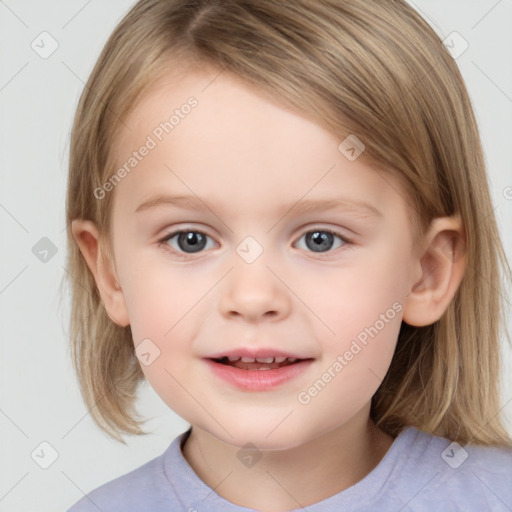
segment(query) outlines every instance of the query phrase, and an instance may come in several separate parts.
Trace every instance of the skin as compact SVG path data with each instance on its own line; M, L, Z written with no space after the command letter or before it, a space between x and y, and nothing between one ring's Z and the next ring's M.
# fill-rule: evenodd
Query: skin
M107 313L118 325L131 325L135 348L148 337L161 353L149 366L141 365L146 378L165 403L194 427L182 453L199 477L222 497L238 505L270 512L288 511L321 501L361 481L382 459L394 440L370 420L370 402L391 362L402 320L416 326L434 323L447 308L464 274L465 258L448 258L446 248L454 234L461 237L462 227L458 217L435 219L419 245L414 242L406 193L395 179L384 177L360 158L350 162L338 149L341 140L316 121L283 106L231 74L206 67L168 75L154 85L125 122L132 130L121 132L115 152L119 166L144 143L149 133L192 95L199 103L115 188L112 215L113 261L105 261L99 227L87 220L75 219L72 232L95 278ZM241 391L214 376L201 357L242 346L275 348L315 359L305 373L269 392ZM298 393L308 389L348 348L357 335L377 321L396 302L402 310L306 405L297 400ZM300 213L285 207L308 199L341 199L369 202L381 215L372 215L345 209ZM138 206L156 193L197 195L208 208L202 210L163 205L135 213ZM161 244L160 240L178 229L208 234L207 247L195 254L174 239ZM334 237L323 252L313 252L304 235L324 229L336 230L350 242ZM260 257L249 264L238 255L235 248L249 235L264 249ZM262 457L253 467L246 467L236 455L248 441L256 446Z

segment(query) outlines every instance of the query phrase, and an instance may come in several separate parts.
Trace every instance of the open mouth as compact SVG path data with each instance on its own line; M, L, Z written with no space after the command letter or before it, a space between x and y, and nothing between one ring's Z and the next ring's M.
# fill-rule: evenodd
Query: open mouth
M286 353L273 357L257 357L253 354L249 356L230 355L216 354L204 358L214 375L228 383L232 387L245 391L255 392L270 391L284 385L288 382L298 378L306 372L313 362L314 358L299 358Z
M287 358L283 357L267 358L256 358L258 359L247 358L222 357L211 360L217 363L245 370L271 370L281 368L299 363L307 359Z

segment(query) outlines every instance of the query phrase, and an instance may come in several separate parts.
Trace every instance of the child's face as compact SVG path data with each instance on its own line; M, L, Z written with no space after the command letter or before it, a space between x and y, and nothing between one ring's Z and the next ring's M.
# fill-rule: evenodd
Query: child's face
M126 121L131 130L125 130L119 140L117 163L120 168L137 150L137 163L115 188L113 210L113 243L117 276L124 298L135 346L144 343L142 368L149 382L168 406L193 425L236 447L250 441L260 448L292 448L362 418L368 418L370 401L390 365L401 322L401 311L416 276L410 216L402 187L364 164L361 158L351 161L337 149L341 140L310 120L279 107L228 74L205 69L176 80L171 78L150 92ZM311 359L294 378L263 390L243 389L218 377L205 357L242 348L268 348ZM169 203L136 211L141 204L161 196L188 196L198 203L192 207L173 206ZM299 211L310 201L333 202L339 206L315 211ZM167 135L160 125L175 113L174 126ZM191 233L188 238L179 235L163 243L158 242L179 229ZM197 106L181 109L191 95L197 99ZM380 213L353 205L364 202ZM145 144L150 148L144 158L139 148ZM338 231L348 242L324 231ZM247 372L269 372L273 370L239 370Z

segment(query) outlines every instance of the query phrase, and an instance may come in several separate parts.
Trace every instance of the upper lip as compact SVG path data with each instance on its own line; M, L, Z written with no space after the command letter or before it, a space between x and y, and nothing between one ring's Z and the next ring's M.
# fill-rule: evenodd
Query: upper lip
M219 359L225 357L243 357L255 359L260 358L280 357L300 359L311 359L311 358L292 353L270 348L260 348L256 349L244 348L239 348L220 352L206 356L207 359Z

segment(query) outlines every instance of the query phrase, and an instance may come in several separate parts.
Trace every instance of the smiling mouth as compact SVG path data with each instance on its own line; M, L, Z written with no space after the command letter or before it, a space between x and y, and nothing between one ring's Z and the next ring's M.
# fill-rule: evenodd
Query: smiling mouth
M282 357L270 358L259 358L256 360L252 358L236 358L220 357L222 358L212 359L214 362L225 365L238 368L244 370L271 370L281 368L299 363L308 359L286 358Z

